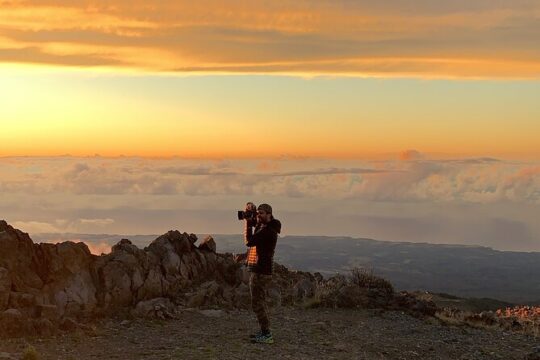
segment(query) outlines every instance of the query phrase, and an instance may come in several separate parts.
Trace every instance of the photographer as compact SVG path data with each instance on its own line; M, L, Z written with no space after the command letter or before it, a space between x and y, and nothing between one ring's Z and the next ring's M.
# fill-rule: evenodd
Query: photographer
M273 337L270 331L270 326L265 296L268 285L272 281L273 258L278 236L281 230L281 222L272 216L272 207L267 204L263 204L259 205L255 214L255 205L249 202L246 207L244 238L245 243L248 247L247 260L247 265L248 269L251 273L250 280L250 290L252 307L257 317L260 327L260 332L250 336L253 342L273 344Z

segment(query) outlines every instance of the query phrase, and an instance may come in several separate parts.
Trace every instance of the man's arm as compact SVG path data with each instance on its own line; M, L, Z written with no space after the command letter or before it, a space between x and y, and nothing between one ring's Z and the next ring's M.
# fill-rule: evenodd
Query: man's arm
M244 223L244 244L246 244L246 246L252 246L254 245L249 245L251 240L253 237L253 225L249 220L245 220Z
M253 224L250 220L246 220L245 222L244 233L244 243L249 247L256 246L258 242L258 236L254 235L253 232Z
M251 228L246 227L245 236L245 244L249 247L260 245L265 245L269 243L275 232L274 230L267 226L262 228L262 229L255 233L253 233Z

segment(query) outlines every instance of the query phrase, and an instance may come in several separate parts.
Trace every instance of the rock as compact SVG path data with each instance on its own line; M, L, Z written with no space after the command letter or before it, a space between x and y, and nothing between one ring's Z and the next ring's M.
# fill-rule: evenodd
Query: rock
M7 269L11 277L11 291L28 292L31 288L39 289L43 286L43 282L38 273L41 264L36 261L38 259L34 245L28 234L13 228L4 221L0 220L0 249L3 249L0 253L0 267Z
M201 291L196 293L189 297L189 298L186 305L190 308L201 307L205 302L206 291Z
M16 309L9 309L0 313L0 337L4 337L21 336L25 334L29 334L33 332L33 327L29 319L18 310Z
M59 319L60 315L58 308L56 305L51 305L41 304L36 306L37 312L37 316L46 319L53 321L57 321Z
M64 291L60 290L54 294L54 301L56 304L58 311L60 315L64 315L68 300L67 294Z
M494 313L491 311L484 311L479 314L480 319L487 325L492 325L496 322L496 318Z
M210 317L219 318L217 317L222 317L224 314L225 313L221 310L209 309L205 309L207 310L201 310L198 312L205 316Z
M123 307L124 306L131 305L133 298L133 294L131 290L131 276L129 267L124 265L121 260L119 261L110 261L103 266L100 270L100 277L103 281L101 287L104 292L104 305L111 308Z
M434 316L437 311L437 305L432 301L421 298L418 294L410 293L406 291L402 291L395 295L392 301L393 302L392 306L399 309L404 310L413 315L418 316Z
M143 285L139 289L136 297L140 300L148 300L153 298L160 297L164 295L162 284L162 276L161 272L158 267L154 267L149 270Z
M210 251L215 253L216 251L216 245L215 240L211 237L213 236L207 236L201 243L199 246L199 249L205 251Z
M32 321L32 323L34 330L34 334L36 334L40 336L50 336L56 333L56 329L55 325L48 319L42 318L40 319L36 319Z
M200 285L201 290L206 292L206 296L210 297L214 297L221 293L222 291L222 287L214 280L210 281L208 281Z
M121 239L118 243L112 246L111 251L111 252L124 251L130 251L127 249L130 249L130 245L133 245L131 241L128 239Z
M21 312L17 309L15 309L11 308L4 311L2 314L3 317L16 318L22 318L23 316Z
M41 290L47 299L54 301L59 300L57 304L60 314L77 315L82 312L91 312L97 305L95 277L92 267L95 258L84 243L65 242L57 244L40 244L36 251L40 260L38 265L40 277L44 279L46 284Z
M179 273L181 260L177 253L173 252L167 252L163 259L162 264L163 269L164 269L166 274L169 275L173 275L173 276Z
M6 352L0 352L0 359L5 360L14 360L18 358L16 356Z
M251 298L249 288L247 285L242 283L237 287L234 290L234 296L233 301L234 305L238 308L247 309L251 307Z
M170 251L175 252L179 254L187 252L190 252L193 246L192 239L186 233L182 234L178 231L170 231L165 234L157 238L148 246L148 250L153 252L157 254L160 258L164 257L165 253ZM195 239L196 242L196 236Z
M12 308L16 308L18 309L23 308L27 308L31 307L35 305L35 296L31 294L19 292L11 292L9 296L9 301L8 306Z
M73 331L79 328L80 326L80 324L76 321L73 319L69 317L66 317L65 319L64 317L60 323L60 329L66 331Z
M180 265L180 276L184 278L185 279L189 279L189 273L187 265L182 261Z
M132 312L132 315L136 317L153 318L158 318L162 319L169 318L174 318L174 306L170 300L166 298L155 298L155 299L144 301L140 301Z
M303 299L314 296L316 286L313 282L308 279L302 279L295 284L293 288L296 293L296 297L299 299Z
M236 271L236 275L237 281L238 282L248 285L246 284L249 284L249 279L251 274L248 270L247 272L247 268L242 266L243 267L239 267Z
M11 278L10 278L8 270L6 268L0 267L0 311L1 311L5 310L8 306L9 299L9 295L11 290Z

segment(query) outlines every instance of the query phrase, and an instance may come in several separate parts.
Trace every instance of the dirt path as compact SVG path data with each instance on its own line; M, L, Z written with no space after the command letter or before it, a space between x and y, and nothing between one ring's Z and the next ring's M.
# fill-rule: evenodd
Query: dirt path
M19 358L29 344L35 347L41 359L247 359L455 359L523 359L538 343L539 339L516 334L460 327L446 326L429 321L419 320L398 312L381 313L364 310L339 310L281 308L272 310L273 329L275 345L250 344L247 338L248 334L256 329L256 322L249 311L230 311L215 310L205 311L185 310L180 312L176 320L135 320L131 321L109 320L99 324L93 337L76 333L51 339L28 339L0 340L0 351Z

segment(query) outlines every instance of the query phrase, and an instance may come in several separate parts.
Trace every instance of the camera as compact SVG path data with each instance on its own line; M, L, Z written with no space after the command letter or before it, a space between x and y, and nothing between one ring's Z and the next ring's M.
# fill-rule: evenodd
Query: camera
M251 219L255 219L257 213L255 212L257 211L251 211L247 210L245 211L238 211L238 220Z
M255 203L249 202L246 205L246 210L242 211L238 211L238 220L255 220L256 218L257 212Z

